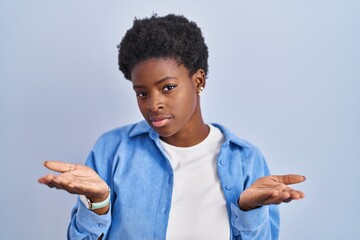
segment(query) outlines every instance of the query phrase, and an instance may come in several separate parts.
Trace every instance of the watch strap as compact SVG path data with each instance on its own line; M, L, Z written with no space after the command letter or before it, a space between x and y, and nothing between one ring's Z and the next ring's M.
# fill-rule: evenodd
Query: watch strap
M108 194L108 196L104 201L93 203L85 196L82 197L86 198L86 203L87 203L86 205L88 209L94 210L99 209L104 207L110 203L111 195L110 187L108 187L109 196Z

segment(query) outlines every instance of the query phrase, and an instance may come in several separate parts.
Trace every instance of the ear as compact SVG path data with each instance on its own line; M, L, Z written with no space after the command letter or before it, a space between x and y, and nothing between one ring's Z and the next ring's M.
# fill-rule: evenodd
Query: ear
M199 69L193 74L192 79L193 80L196 91L198 92L201 88L204 89L206 84L206 78L205 73L203 69Z

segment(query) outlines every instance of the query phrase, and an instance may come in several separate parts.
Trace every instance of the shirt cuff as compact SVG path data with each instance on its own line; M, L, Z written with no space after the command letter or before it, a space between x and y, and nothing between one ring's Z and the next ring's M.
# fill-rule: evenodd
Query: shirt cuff
M268 206L264 206L254 209L246 211L242 211L237 204L231 203L231 220L232 226L236 228L238 231L243 232L249 232L258 231L263 225L265 223L268 221L269 215Z
M98 235L101 235L102 233L106 233L110 225L111 221L111 204L107 213L103 215L99 215L88 209L87 208L82 201L78 200L78 207L76 215L76 224L78 229L82 232L94 233Z

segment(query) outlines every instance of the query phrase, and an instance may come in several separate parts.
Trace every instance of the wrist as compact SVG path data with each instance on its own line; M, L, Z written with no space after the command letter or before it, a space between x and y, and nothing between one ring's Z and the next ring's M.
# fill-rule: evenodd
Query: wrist
M107 193L106 197L105 195L100 196L102 197L93 198L95 197L89 198L87 196L83 195L80 196L80 199L89 210L94 210L103 208L109 205L110 201L111 194L110 193L110 187L108 187Z
M239 197L238 201L238 205L240 209L240 210L245 211L247 211L261 207L262 206L254 206L250 205L241 199L241 197Z
M240 201L240 198L238 201L238 205L240 209L240 210L245 211L251 210L251 208L247 206Z
M85 194L88 199L93 203L101 202L107 199L110 194L110 187L106 184L108 183L104 182L102 183L101 184L101 189L100 187L99 192L89 195Z

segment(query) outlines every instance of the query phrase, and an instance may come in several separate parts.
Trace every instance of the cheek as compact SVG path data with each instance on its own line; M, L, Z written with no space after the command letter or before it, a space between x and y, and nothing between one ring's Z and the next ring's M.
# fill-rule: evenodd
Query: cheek
M146 111L146 105L142 103L139 101L137 101L138 107L142 115L145 117Z
M196 95L191 92L190 92L182 97L177 105L177 107L179 110L180 108L183 113L188 113L185 115L189 115L188 114L192 115L195 110L197 104L197 100Z
M195 106L197 103L197 96L198 96L192 88L190 88L187 92L186 97L185 95L186 99L186 102L192 106Z

